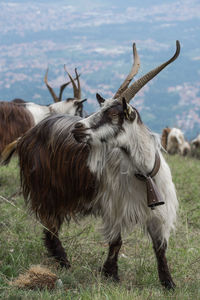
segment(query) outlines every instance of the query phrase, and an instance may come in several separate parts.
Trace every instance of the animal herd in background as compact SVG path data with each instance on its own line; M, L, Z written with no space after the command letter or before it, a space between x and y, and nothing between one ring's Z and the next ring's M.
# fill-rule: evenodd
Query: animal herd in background
M200 135L199 135L189 143L185 138L183 132L178 128L171 128L167 127L163 129L161 137L161 143L164 150L168 153L173 155L174 154L179 154L183 156L187 156L190 155L195 156L195 151L200 150Z

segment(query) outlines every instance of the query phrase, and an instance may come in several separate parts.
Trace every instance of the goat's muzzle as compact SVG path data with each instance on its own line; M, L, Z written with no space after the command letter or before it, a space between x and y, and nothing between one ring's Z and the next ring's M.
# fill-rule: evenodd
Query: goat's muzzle
M83 124L79 122L78 121L75 125L73 130L72 131L73 134L75 139L78 143L86 143L89 139L90 135L87 132L88 128L85 127L84 124Z

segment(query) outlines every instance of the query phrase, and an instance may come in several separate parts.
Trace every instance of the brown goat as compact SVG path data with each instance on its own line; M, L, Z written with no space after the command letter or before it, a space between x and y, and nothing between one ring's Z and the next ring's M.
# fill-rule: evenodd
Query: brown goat
M0 102L0 156L6 145L7 145L25 133L29 129L35 125L43 119L48 116L57 113L69 113L67 114L82 116L83 108L83 102L87 99L81 99L81 90L80 85L79 76L75 68L76 78L78 82L78 86L77 88L74 80L68 72L71 81L61 86L59 98L54 99L55 103L47 106L38 105L38 104L30 102L26 102L21 99L15 99L10 102ZM61 102L62 93L64 89L70 83L72 83L74 92L74 98L68 98ZM46 84L53 94L53 89L48 85L47 78L47 72L44 79Z
M1 154L6 145L7 145L13 141L24 133L34 125L34 122L32 114L22 105L20 105L20 106L15 103L2 101L1 103L0 101L0 154Z

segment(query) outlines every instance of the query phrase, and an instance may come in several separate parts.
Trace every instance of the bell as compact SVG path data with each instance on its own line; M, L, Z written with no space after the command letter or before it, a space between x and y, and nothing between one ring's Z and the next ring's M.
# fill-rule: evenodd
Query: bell
M145 182L146 180L147 194L147 200L148 208L149 206L152 210L155 209L156 206L165 204L159 191L157 188L157 187L154 182L150 176L147 176Z

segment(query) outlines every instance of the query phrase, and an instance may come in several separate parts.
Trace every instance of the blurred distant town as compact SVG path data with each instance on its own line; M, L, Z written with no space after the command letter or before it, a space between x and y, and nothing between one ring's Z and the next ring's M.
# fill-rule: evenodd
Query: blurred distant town
M187 138L191 139L200 133L200 2L193 0L174 1L170 0L162 2L157 0L149 1L123 1L80 1L14 1L0 1L0 100L10 101L15 98L20 98L42 104L47 104L53 102L44 83L44 77L47 66L49 70L49 83L58 93L60 85L68 80L63 65L73 74L75 66L81 74L80 78L83 96L88 98L86 109L91 112L99 108L95 97L96 91L106 98L112 97L129 72L133 61L132 48L132 43L136 42L137 48L141 63L141 67L136 79L172 56L175 51L177 39L181 44L181 56L140 91L132 103L141 113L142 118L152 130L161 133L163 127L178 127L183 130ZM64 98L71 97L72 89L67 87L64 94Z

